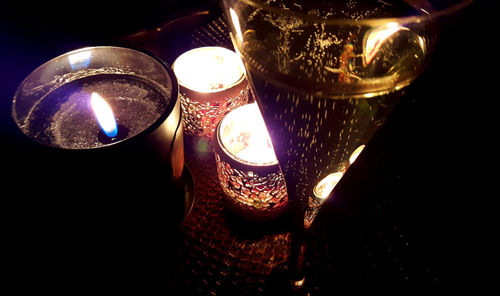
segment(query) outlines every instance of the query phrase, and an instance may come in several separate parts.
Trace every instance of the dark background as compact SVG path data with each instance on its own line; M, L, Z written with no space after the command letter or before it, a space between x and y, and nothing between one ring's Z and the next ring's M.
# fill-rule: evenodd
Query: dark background
M488 186L488 180L496 176L496 136L498 132L494 130L498 96L495 85L498 55L496 25L492 1L477 1L458 18L447 21L446 28L433 58L433 63L423 75L409 87L407 96L375 137L361 158L375 168L371 173L361 172L362 165L354 165L345 178L345 188L362 186L355 176L356 172L368 177L383 176L373 182L386 181L381 187L397 189L380 193L379 199L392 194L387 198L398 201L387 214L403 220L413 235L413 264L437 266L436 279L445 281L443 290L482 289L488 282L485 266L489 265L488 248L483 238L493 236L499 231L487 232L492 209L489 200L498 198L494 186ZM17 159L22 158L24 137L17 128L10 115L11 101L16 88L29 73L46 61L67 51L90 45L104 45L119 37L145 29L149 31L195 7L213 4L217 1L188 0L92 1L50 1L10 3L2 6L0 21L0 142L2 149L2 174L1 181L0 209L6 230L3 242L10 250L2 255L10 259L23 257L14 250L21 243L10 236L18 230L15 223L22 214L22 206L15 200L29 192L29 185L18 175L11 175ZM343 206L348 209L354 207L338 199L330 202L326 209Z

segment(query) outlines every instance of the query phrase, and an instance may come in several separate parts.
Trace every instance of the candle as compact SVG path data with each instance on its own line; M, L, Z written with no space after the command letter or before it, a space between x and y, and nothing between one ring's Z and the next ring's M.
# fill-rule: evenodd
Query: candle
M89 47L58 56L36 69L21 84L14 95L12 113L16 123L29 140L26 144L26 157L20 160L19 170L30 186L35 186L41 196L47 193L47 200L57 200L80 214L85 211L94 216L96 209L107 210L109 218L124 212L131 213L126 219L161 217L178 221L184 216L184 179L188 173L184 169L182 126L179 101L177 100L178 88L173 72L167 65L158 59L142 52L120 47Z
M287 209L288 201L285 182L273 149L270 138L259 110L256 104L252 103L238 108L232 111L221 120L214 135L214 149L219 180L225 195L226 205L237 214L252 220L268 220L278 217Z
M189 171L184 168L183 134L177 82L169 66L152 56L135 50L116 47L90 47L64 54L49 61L32 72L18 87L12 102L12 115L19 128L17 160L8 173L15 177L15 182L9 184L10 197L20 209L13 208L15 214L8 216L8 221L22 236L27 266L31 269L42 266L48 278L84 279L85 283L101 276L115 286L130 280L145 279L145 271L154 270L166 261L160 261L164 254L172 251L172 237L188 214L194 199Z
M99 132L103 130L96 119L95 106L112 105L113 120L118 124L116 132L121 132L125 129L127 133L115 140L120 141L134 137L154 125L161 125L165 119L166 113L179 113L172 110L177 106L174 81L160 76L169 74L165 69L162 74L160 63L145 54L127 49L106 47L97 47L84 49L58 57L37 69L22 84L14 98L14 118L24 133L41 144L66 149L94 149L111 143L100 141ZM153 70L159 72L146 75L136 74L137 70L126 69L132 67L127 63L143 63L150 63L143 67L151 67L154 62L158 63ZM87 57L87 61L83 62L82 57ZM55 68L62 64L61 68ZM142 71L150 71L146 68Z
M185 134L191 136L198 136L210 141L217 124L224 116L232 110L247 103L249 90L247 81L244 74L244 67L236 53L228 49L220 47L201 47L185 52L176 59L173 65L173 69L180 85L180 98L182 109Z

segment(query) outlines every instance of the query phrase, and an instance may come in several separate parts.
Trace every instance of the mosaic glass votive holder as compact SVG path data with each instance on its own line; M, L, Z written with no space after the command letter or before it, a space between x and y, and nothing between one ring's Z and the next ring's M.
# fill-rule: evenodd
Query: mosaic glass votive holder
M220 47L200 47L186 52L179 56L173 64L173 68L179 83L179 96L183 115L184 133L189 136L201 137L210 143L217 124L226 114L238 107L248 103L249 87L244 73L244 69L240 59L234 51Z
M274 219L282 215L288 209L288 199L285 181L272 147L270 139L259 111L255 103L237 108L220 121L213 136L213 146L217 167L218 178L224 193L223 199L227 208L238 215L250 220L259 221L266 221Z

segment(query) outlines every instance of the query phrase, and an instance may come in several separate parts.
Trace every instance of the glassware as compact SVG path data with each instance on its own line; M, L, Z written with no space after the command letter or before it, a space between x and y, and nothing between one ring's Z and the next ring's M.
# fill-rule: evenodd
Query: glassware
M271 136L274 148L285 177L293 219L292 250L289 265L292 287L302 287L305 279L303 271L307 232L325 200L332 195L333 189L405 92L405 87L421 74L429 62L429 57L437 42L441 18L448 16L469 4L472 0L439 1L429 0L372 1L268 0L222 0L222 6L230 25L233 45L243 60L252 89Z

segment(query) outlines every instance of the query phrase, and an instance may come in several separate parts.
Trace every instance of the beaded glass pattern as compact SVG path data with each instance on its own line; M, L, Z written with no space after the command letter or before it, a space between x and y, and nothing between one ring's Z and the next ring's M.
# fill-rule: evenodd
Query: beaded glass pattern
M264 175L260 175L250 170L239 170L233 167L228 163L222 160L216 152L215 157L217 165L217 171L222 188L229 202L240 209L244 216L258 218L273 218L281 214L285 210L288 203L286 187L284 179L282 174L278 166L276 172L272 172Z
M249 91L248 85L238 93L238 95L221 100L215 100L206 102L200 101L181 92L179 96L181 104L183 115L184 130L185 134L196 136L202 136L211 139L217 123L228 113L233 110L248 103Z

